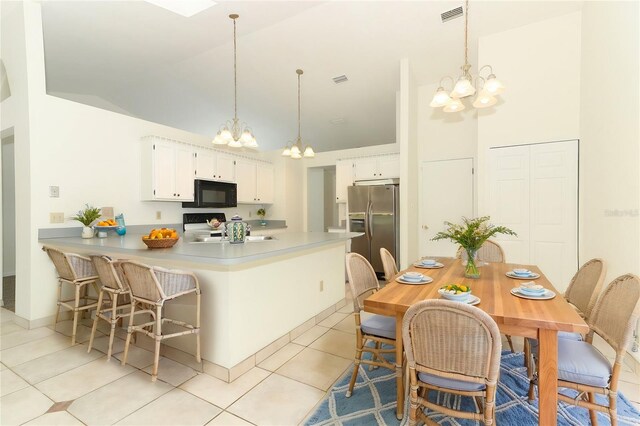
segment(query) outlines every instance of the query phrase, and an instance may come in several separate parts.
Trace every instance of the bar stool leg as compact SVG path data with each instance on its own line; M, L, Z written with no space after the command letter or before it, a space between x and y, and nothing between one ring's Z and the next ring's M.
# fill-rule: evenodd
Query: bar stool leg
M110 361L112 353L112 348L114 339L116 322L117 322L116 317L117 306L118 298L118 294L110 294L112 302L112 307L110 321L110 333L108 350L107 357L107 361Z
M87 353L90 353L91 351L95 335L99 318L99 313L101 312L104 294L105 293L101 290L99 293L99 297L97 309L95 318L92 327Z
M157 377L159 362L160 348L162 332L161 330L162 322L161 312L162 306L157 304L156 309L156 317L155 334L155 343L154 364L152 372L152 380L154 383L157 379Z
M77 325L79 313L80 291L80 287L77 283L75 286L74 315L73 319L72 340L72 345L75 345L76 341L76 335Z
M54 332L58 321L61 307L61 302L62 284L62 280L58 280L57 301L57 308L53 326Z
M135 300L131 299L131 308L130 315L127 332L127 335L123 357L121 361L121 365L126 365L128 354L129 347L131 340L131 336L133 332L134 316L136 304Z
M196 294L196 326L197 330L196 335L196 361L201 364L201 346L200 327L200 323L201 301L201 295L199 291Z

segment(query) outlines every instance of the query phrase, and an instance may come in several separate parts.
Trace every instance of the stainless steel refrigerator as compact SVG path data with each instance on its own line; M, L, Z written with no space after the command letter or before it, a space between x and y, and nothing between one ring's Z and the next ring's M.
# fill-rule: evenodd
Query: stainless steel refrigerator
M356 252L367 258L378 275L384 273L382 262L380 256L380 248L384 247L393 255L397 263L399 259L399 186L397 180L384 180L373 182L356 182L355 186L348 187L348 212L349 228L351 232L361 232L365 235L352 239L351 252Z

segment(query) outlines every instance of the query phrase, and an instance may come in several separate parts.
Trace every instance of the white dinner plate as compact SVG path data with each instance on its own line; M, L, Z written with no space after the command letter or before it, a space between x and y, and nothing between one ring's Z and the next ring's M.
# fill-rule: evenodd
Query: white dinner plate
M458 302L460 303L464 303L468 304L472 306L478 305L481 301L482 300L478 297L472 294L467 300L463 302ZM442 295L441 298L443 300L448 300L450 299L445 299Z
M420 285L430 283L434 280L431 277L425 276L425 279L420 281L409 281L405 280L400 277L396 278L396 282L404 284L416 285Z
M520 292L518 288L513 288L510 292L514 296L526 299L535 300L546 300L553 299L556 295L556 293L550 290L546 289L546 291L543 295L539 296L534 296L526 295Z
M529 280L540 278L540 275L536 273L532 272L532 274L526 276L522 275L518 275L514 273L510 271L506 273L506 277L507 276L514 279Z
M414 267L425 269L438 269L444 267L444 264L438 262L434 265L426 265L419 262L413 264Z

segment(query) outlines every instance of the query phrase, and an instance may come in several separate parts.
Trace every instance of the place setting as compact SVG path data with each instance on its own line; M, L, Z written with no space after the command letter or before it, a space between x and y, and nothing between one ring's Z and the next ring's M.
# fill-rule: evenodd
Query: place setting
M469 286L462 284L450 284L440 288L438 291L441 297L447 300L454 301L462 303L466 303L473 306L477 305L481 302L480 298L472 294L472 290Z
M427 284L433 281L431 277L424 275L419 272L405 272L405 273L397 277L395 281L402 284L415 285Z
M443 264L439 262L438 262L434 259L422 259L412 265L415 267L425 269L439 269L445 266Z
M514 279L529 280L533 279L533 280L537 279L541 276L536 273L525 268L516 268L511 271L506 272L506 276Z
M522 298L526 299L537 300L547 300L552 299L556 296L555 292L545 288L541 285L537 284L532 281L523 283L518 287L514 288L510 291L512 295Z

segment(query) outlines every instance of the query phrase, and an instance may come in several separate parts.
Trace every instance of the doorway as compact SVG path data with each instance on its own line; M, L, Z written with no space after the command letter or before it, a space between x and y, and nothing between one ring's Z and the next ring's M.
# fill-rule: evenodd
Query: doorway
M335 166L328 166L326 167L316 167L307 169L307 230L310 232L327 232L327 229L338 225L338 206L335 201L336 185L336 170Z
M15 226L15 149L14 135L10 135L1 139L1 154L2 172L1 174L2 186L2 291L0 297L5 308L15 313L15 293L16 249Z

